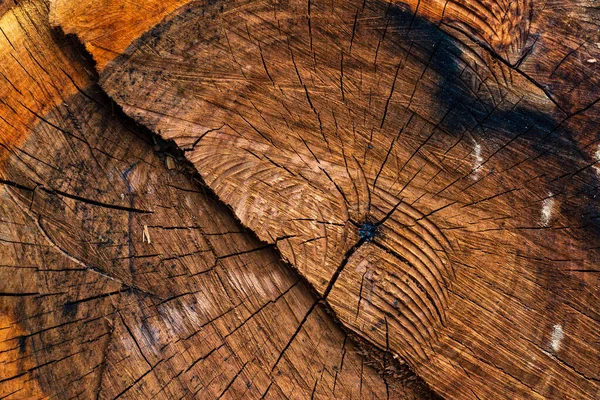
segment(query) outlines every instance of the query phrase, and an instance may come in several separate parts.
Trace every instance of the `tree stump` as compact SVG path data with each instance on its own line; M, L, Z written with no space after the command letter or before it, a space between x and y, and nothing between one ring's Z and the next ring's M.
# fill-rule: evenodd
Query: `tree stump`
M218 398L408 398L423 399L554 398L592 399L600 397L600 202L596 199L600 180L600 10L581 0L568 4L531 0L504 1L454 0L359 0L110 1L32 0L0 4L0 197L0 398L49 398Z

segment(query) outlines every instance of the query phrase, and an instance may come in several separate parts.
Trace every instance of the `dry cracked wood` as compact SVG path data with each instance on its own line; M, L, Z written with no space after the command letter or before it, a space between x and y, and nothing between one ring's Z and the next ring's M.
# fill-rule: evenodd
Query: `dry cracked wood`
M172 155L154 152L151 138L118 112L93 81L92 68L82 56L86 52L48 26L49 5L42 0L23 1L3 13L0 22L0 229L0 399L179 398L425 398L435 396L406 367L385 357L366 358L348 333L344 333L298 275L281 262L272 245L266 245L238 224L229 210L204 190ZM383 361L384 376L370 364Z
M478 1L445 3L447 17L471 28L456 31L448 22L438 28L433 1L406 5L373 0L353 1L238 1L192 2L170 10L159 24L125 24L127 13L104 15L104 3L80 5L68 0L54 1L53 22L81 38L98 62L101 86L133 119L180 146L209 186L259 238L273 244L328 303L345 326L377 346L403 358L437 392L450 398L593 398L600 394L600 325L598 279L598 129L597 74L579 82L574 75L591 73L594 63L573 65L557 59L557 40L570 47L570 37L549 23L563 9L546 7L542 2L490 2L497 25L488 26L481 15L489 6ZM530 64L554 66L553 74L538 79L525 68ZM589 28L568 32L583 41L594 23L580 15L575 20ZM597 54L590 45L577 50ZM538 29L532 40L525 33Z
M451 35L464 34L493 54L494 58L514 68L515 72L522 75L542 89L558 106L568 113L578 113L600 100L600 9L597 3L587 0L563 1L537 0L408 0L412 10L426 17Z
M591 0L559 1L541 0L392 0L397 4L407 4L415 15L424 16L445 31L456 37L465 35L474 42L471 46L485 48L493 54L495 60L512 67L514 71L531 81L548 95L557 105L568 113L577 113L588 108L600 100L600 26L600 8ZM163 2L147 1L143 3L110 1L76 2L65 0L56 0L58 14L65 29L79 33L102 70L116 54L122 53L134 37L150 27L167 14L188 1L180 0Z

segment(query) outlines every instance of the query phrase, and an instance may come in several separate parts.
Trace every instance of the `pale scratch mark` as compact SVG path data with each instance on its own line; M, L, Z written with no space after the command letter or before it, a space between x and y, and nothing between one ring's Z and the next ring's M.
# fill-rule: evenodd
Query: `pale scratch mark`
M484 161L482 155L482 149L480 144L474 141L473 158L474 160L472 180L477 180L479 176L479 172L481 171L482 165Z
M541 216L541 225L547 227L550 222L552 217L554 205L555 201L553 197L554 196L552 193L548 193L548 197L544 199L542 203Z
M564 332L562 326L559 324L557 324L553 326L553 331L551 336L550 345L552 349L556 354L560 348L562 339L564 338Z
M593 167L597 175L600 177L600 144L599 144L594 155L594 159L595 163Z

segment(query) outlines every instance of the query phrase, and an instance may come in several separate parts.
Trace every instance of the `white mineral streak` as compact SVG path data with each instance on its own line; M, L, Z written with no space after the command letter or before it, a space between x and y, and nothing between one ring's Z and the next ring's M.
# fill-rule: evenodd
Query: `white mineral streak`
M474 180L478 179L480 170L481 170L481 166L484 160L483 161L482 154L482 149L480 144L474 141L473 159L474 157L473 173L472 177Z
M542 226L548 226L551 220L555 201L552 193L549 193L547 198L543 200L542 204L541 215L541 222Z
M554 325L550 343L552 349L555 353L560 349L561 343L562 340L564 336L564 332L561 325L559 324L555 324L557 325Z

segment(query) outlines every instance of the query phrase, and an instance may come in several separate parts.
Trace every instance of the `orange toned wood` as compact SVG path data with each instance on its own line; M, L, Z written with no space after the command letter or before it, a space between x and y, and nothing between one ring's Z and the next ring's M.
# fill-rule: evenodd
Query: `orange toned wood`
M24 373L21 371L30 371L34 364L32 358L27 358L23 357L23 353L31 353L31 349L27 349L27 344L23 329L19 325L17 321L8 314L0 314L0 353L2 353L2 361L0 365L0 376L5 377L15 376L16 377L0 387L2 391L0 394L3 398L9 397L18 398L32 398L40 399L47 398L42 392L38 383L31 373Z
M2 59L0 66L0 130L0 143L6 146L18 145L25 137L40 115L44 115L60 103L67 97L72 95L77 91L76 87L86 86L89 81L88 75L79 65L69 63L68 55L63 53L59 47L53 44L52 33L48 25L45 21L48 5L26 2L18 7L10 7L11 3L3 3L4 9L0 7L0 52ZM0 163L5 158L7 151L0 153ZM58 65L64 66L62 70L57 68Z
M50 19L51 23L58 24L62 21L69 21L69 24L60 24L66 34L85 32L81 38L96 62L98 70L103 70L114 57L124 51L131 43L132 39L138 37L159 22L167 15L175 10L180 6L188 2L188 0L165 1L156 0L148 1L136 1L87 0L75 2L55 2L51 4Z

